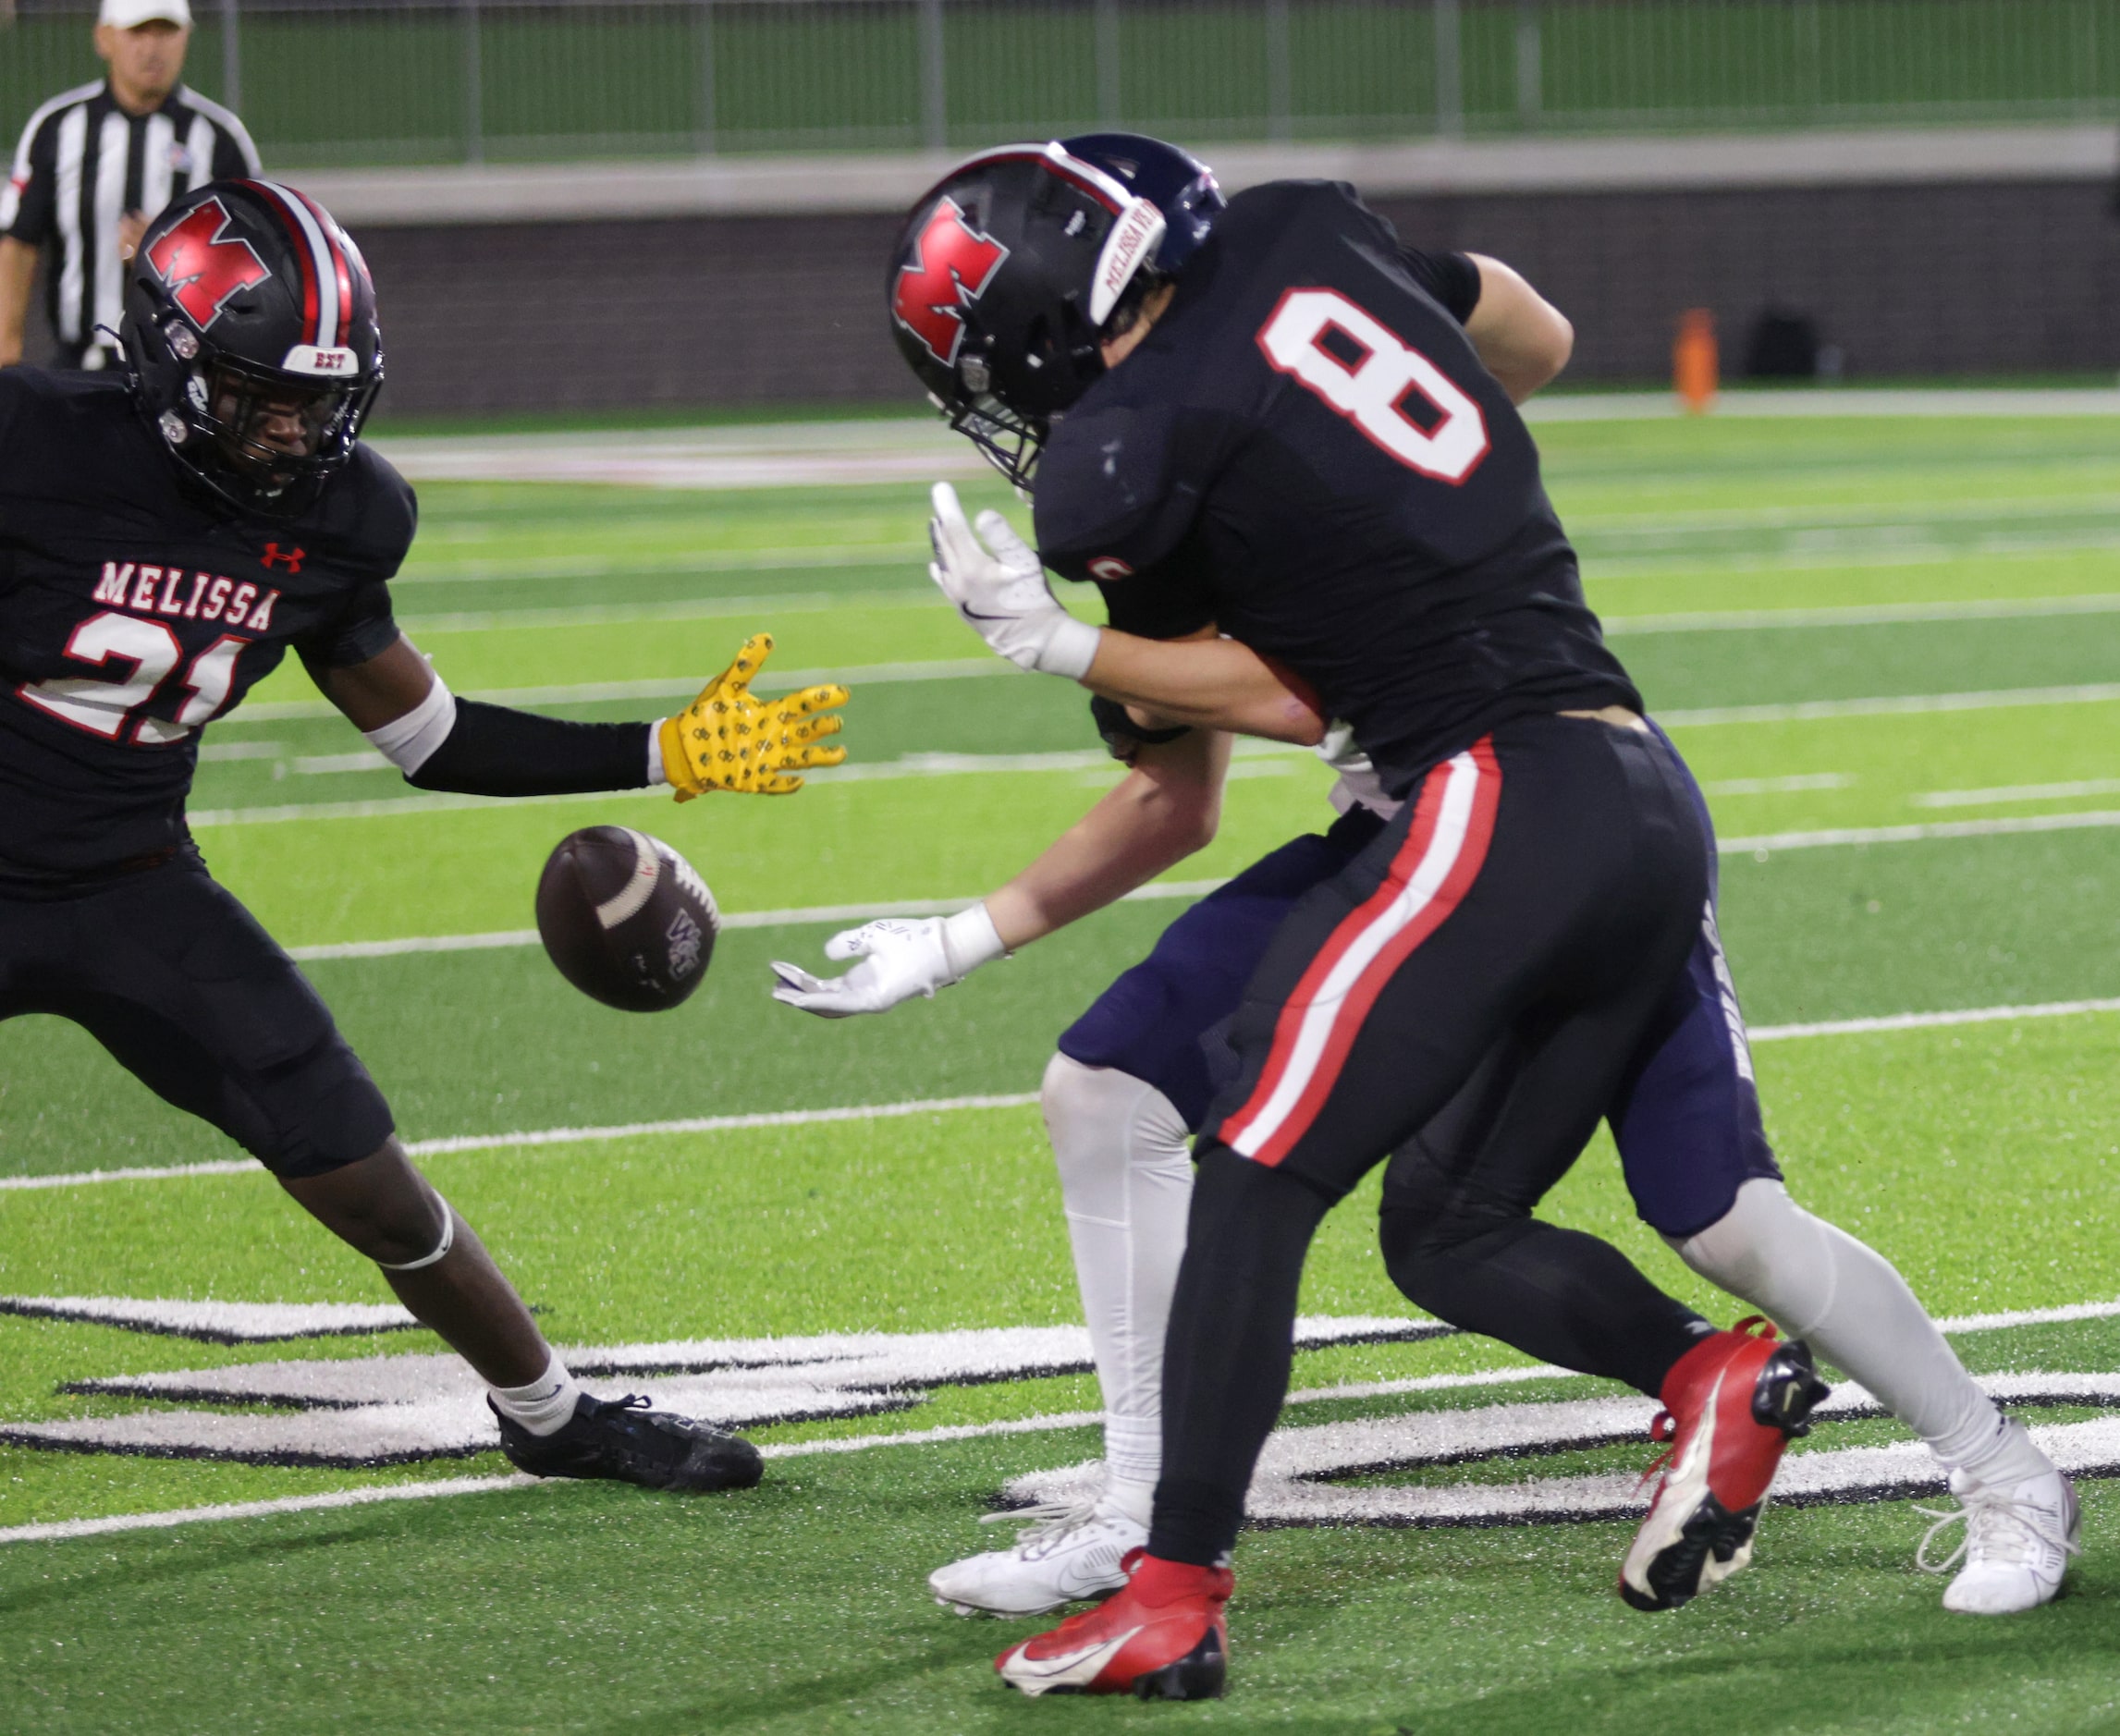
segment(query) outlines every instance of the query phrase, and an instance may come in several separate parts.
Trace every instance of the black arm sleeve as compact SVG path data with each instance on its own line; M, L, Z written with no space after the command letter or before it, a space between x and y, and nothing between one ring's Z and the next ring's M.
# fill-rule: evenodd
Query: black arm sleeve
M1162 728L1148 728L1135 724L1123 704L1099 695L1091 698L1090 706L1092 720L1112 758L1132 767L1144 746L1164 744L1188 734L1193 727L1183 724Z
M1417 283L1462 325L1468 320L1481 299L1482 284L1477 265L1464 253L1453 251L1428 252L1403 247L1401 256Z
M469 700L458 699L454 727L442 743L406 781L423 789L500 797L584 793L646 787L649 725L570 722Z

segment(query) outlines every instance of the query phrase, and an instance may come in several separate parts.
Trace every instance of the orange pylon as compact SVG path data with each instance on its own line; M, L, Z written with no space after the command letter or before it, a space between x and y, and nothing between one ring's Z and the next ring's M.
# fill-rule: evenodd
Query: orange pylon
M1681 313L1673 350L1673 387L1688 413L1704 414L1711 408L1719 385L1719 353L1713 316L1709 309L1695 308Z

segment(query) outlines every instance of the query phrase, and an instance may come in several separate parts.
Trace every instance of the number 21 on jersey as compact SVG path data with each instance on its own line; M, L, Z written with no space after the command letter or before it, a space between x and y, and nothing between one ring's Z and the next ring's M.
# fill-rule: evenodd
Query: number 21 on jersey
M129 674L48 680L18 689L18 697L69 724L114 741L125 737L129 717L150 701L181 659L181 648L174 631L160 622L106 611L82 621L69 637L65 654L86 665L108 666L114 659L132 665ZM130 740L144 745L165 745L189 736L194 727L210 720L230 695L238 655L252 641L225 633L191 660L183 682L191 691L174 722L141 715L131 728Z
M1479 404L1427 357L1341 293L1321 287L1289 290L1256 336L1261 349L1275 370L1286 373L1353 423L1375 445L1419 474L1455 485L1464 483L1490 449ZM1427 428L1405 413L1403 405L1414 392L1425 399L1438 419ZM1351 362L1325 346L1330 332L1363 354Z

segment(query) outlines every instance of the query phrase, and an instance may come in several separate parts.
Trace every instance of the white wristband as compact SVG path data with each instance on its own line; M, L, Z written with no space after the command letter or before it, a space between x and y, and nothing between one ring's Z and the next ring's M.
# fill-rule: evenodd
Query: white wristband
M952 983L962 980L981 965L1006 955L1007 950L983 901L944 919L941 929L944 958Z
M456 718L456 703L439 675L435 675L426 695L412 710L374 730L362 732L366 740L408 776L415 774L442 744L452 730Z
M1040 671L1078 681L1087 675L1098 651L1102 630L1062 613L1038 653L1035 666Z
M647 785L651 787L667 784L668 778L660 746L660 729L665 719L658 719L647 727Z

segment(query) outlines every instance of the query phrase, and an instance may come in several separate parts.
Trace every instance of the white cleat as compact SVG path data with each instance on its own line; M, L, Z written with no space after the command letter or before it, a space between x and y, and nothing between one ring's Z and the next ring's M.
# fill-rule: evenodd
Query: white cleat
M1116 1591L1128 1582L1121 1562L1130 1551L1146 1546L1147 1528L1106 1495L1093 1500L1054 1504L986 1515L981 1523L1023 1522L1012 1548L967 1557L934 1571L927 1582L938 1603L961 1615L1030 1616Z
M1965 1560L1942 1596L1943 1608L1954 1612L1992 1616L2025 1612L2051 1601L2059 1593L2069 1559L2079 1552L2080 1516L2074 1488L2061 1473L2053 1470L2008 1485L1990 1487L1955 1471L1949 1485L1963 1506L1956 1511L1916 1509L1935 1520L1918 1552L1918 1566L1939 1574ZM1952 1555L1934 1564L1927 1559L1930 1544L1947 1527L1964 1521L1967 1532Z

